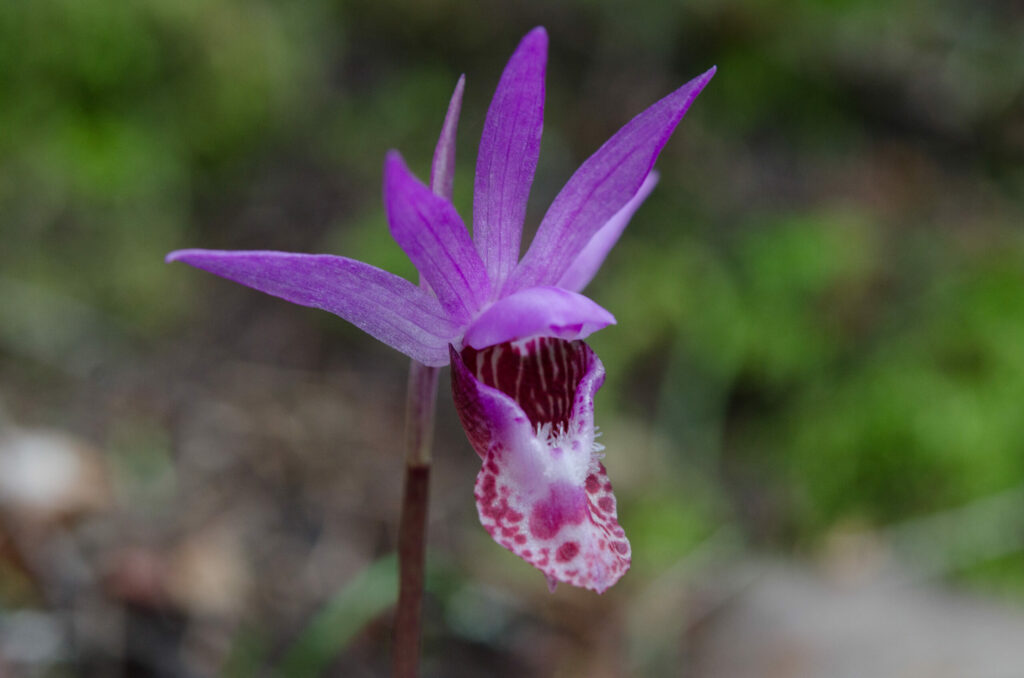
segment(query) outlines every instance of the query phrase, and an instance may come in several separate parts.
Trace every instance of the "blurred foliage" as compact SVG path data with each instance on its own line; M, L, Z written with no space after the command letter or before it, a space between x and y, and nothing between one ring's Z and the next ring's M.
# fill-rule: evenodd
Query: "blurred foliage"
M306 49L304 37L316 27L317 16L269 3L148 0L133 3L50 0L36 3L5 3L0 9L0 124L0 207L6 232L18 232L19 238L6 237L0 263L5 274L89 300L140 328L157 323L173 306L167 292L173 277L153 262L176 243L192 217L194 203L205 195L204 182L225 183L217 174L235 165L255 162L253 153L302 119L301 95L325 60L323 49Z
M632 332L603 350L614 378L629 379L631 356L664 351L664 336L680 336L673 347L687 366L663 384L662 401L716 398L715 403L695 403L690 411L718 411L704 426L733 425L724 442L748 469L757 468L792 496L788 519L802 529L820 530L853 513L882 523L953 505L1023 482L1024 423L1017 413L1024 382L1024 358L1019 339L1024 336L1024 242L1007 232L976 252L962 253L939 232L927 236L940 253L911 271L887 268L884 259L911 257L918 243L885 242L875 228L846 216L818 215L784 219L752 229L723 253L647 255L645 269L622 279L610 293L622 326L658 323L649 333ZM692 381L700 383L700 393L692 394Z
M313 677L321 675L337 655L339 647L343 647L368 623L394 605L396 600L397 559L392 555L375 562L340 589L302 632L295 645L287 651L279 668L280 674L290 678Z
M459 141L455 202L469 223L477 136L501 67L519 37L537 23L551 32L545 136L526 232L581 160L645 105L715 63L720 69L660 158L661 182L589 291L620 323L591 339L609 374L597 404L624 525L634 542L634 571L622 586L640 589L726 525L767 549L814 549L838 526L861 523L878 528L965 505L1024 483L1024 12L1011 1L764 0L522 3L218 0L41 0L0 3L0 363L6 371L0 394L12 402L86 381L99 390L114 388L102 375L174 354L145 351L177 344L183 353L199 351L195 330L222 355L318 370L344 363L389 379L398 368L360 364L361 334L334 319L266 301L195 272L160 263L174 247L287 249L344 253L410 277L415 271L388 235L378 195L384 151L397 147L424 177L450 89L461 72L469 78ZM85 429L100 441L143 515L173 502L176 420L149 412L125 421L87 409ZM1024 591L1023 539L1017 534L998 557L956 561L963 580L1007 591ZM459 626L475 629L492 596L455 584L434 592ZM325 623L287 662L327 662ZM86 407L67 398L39 417L57 426L74 419L59 407ZM245 637L239 636L236 675L248 671ZM385 599L378 589L373 600L351 603L367 614Z

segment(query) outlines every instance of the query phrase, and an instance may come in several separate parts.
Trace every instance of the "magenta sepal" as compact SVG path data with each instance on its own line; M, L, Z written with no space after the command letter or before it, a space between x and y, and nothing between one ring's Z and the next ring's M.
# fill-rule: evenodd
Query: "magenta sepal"
M544 27L536 27L523 38L504 69L488 110L479 147L474 186L473 221L475 243L486 266L489 277L497 292L519 259L521 238L528 199L540 153L545 93L544 81L547 57L548 38Z
M451 322L434 295L400 277L365 263L339 256L290 253L270 251L229 251L189 249L171 252L165 257L168 262L179 261L296 304L323 309L343 318L384 343L427 365L440 366L447 363L447 345L457 338L459 327Z
M469 440L483 461L474 492L481 523L496 542L538 568L548 579L602 592L615 583L630 566L631 549L618 520L614 495L594 439L593 398L604 379L604 367L586 343L540 338L488 347L483 350L451 348L453 399Z
M389 224L393 238L405 252L434 292L452 322L464 326L490 296L491 288L484 266L460 217L450 201L437 195L411 173L397 151L390 151L386 156L384 178L384 200Z
M554 284L564 275L581 249L589 242L596 232L634 197L651 171L658 156L692 103L715 74L712 68L652 105L625 125L580 166L555 198L541 222L530 247L502 289L504 294L535 285Z
M622 234L636 210L640 207L657 184L659 179L659 173L654 169L647 177L633 198L598 230L558 281L557 286L580 293L590 282L603 264L605 259Z

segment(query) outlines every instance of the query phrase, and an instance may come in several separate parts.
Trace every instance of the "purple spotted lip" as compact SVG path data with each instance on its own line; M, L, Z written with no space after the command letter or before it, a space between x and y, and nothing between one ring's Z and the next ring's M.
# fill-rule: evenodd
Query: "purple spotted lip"
M604 378L604 368L594 353L584 342L541 337L481 349L465 348L459 356L452 348L452 381L455 403L469 440L484 462L474 492L482 525L498 543L544 572L552 586L558 581L602 591L616 581L630 566L630 546L617 519L615 501L605 468L599 460L593 420L593 399Z

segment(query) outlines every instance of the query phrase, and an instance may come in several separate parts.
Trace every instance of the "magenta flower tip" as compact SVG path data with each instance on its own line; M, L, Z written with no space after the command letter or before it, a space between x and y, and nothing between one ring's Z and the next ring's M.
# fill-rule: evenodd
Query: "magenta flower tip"
M694 94L694 98L702 91L715 75L717 72L717 65L713 65L713 66L696 78L691 82L700 83Z
M543 47L546 49L548 42L548 34L545 27L541 25L539 25L530 30L526 35L521 42L521 44L535 44Z
M400 152L396 149L390 149L385 153L384 172L384 178L383 187L386 193L389 186L389 181L393 175L402 170L404 170L408 173L404 160Z

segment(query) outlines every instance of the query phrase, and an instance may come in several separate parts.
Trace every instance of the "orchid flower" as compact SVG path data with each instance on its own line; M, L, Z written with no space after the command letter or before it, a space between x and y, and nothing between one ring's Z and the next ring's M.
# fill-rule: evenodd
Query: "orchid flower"
M464 82L461 78L453 95L433 160L431 188L413 176L396 150L387 154L384 170L384 201L391 234L421 273L421 286L362 262L339 256L259 251L180 250L169 254L166 260L182 262L289 301L330 311L428 367L451 364L454 401L467 436L484 463L474 487L478 513L485 528L498 543L544 572L550 584L563 582L603 592L629 568L631 550L618 520L615 499L595 441L592 400L604 377L603 364L581 339L615 322L613 315L579 292L590 282L632 216L655 185L654 161L690 105L714 74L713 68L652 105L619 130L575 172L547 210L525 255L519 259L521 232L540 150L548 34L539 26L524 37L506 66L486 116L475 174L472 238L451 201L455 139Z

